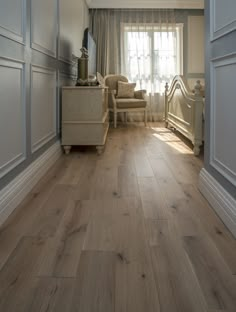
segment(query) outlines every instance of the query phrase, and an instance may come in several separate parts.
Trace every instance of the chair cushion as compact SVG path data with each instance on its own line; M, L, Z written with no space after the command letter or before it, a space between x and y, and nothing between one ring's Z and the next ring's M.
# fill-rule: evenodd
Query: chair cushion
M117 98L116 100L117 108L123 109L124 108L128 108L126 109L131 108L131 109L134 108L145 108L147 104L147 102L143 100L135 99L136 98L132 99L121 99Z
M117 98L134 98L134 90L136 86L136 83L130 83L126 82L118 81L118 85Z

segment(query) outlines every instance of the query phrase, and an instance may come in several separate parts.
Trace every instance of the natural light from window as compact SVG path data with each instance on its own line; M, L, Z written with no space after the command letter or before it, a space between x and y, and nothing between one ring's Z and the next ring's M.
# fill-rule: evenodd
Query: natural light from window
M131 81L136 82L138 89L146 89L150 93L163 93L164 89L165 83L171 81L175 75L182 74L182 24L177 24L171 27L166 27L162 25L161 27L153 25L151 26L135 26L127 24L124 24L124 59L123 70L130 80Z

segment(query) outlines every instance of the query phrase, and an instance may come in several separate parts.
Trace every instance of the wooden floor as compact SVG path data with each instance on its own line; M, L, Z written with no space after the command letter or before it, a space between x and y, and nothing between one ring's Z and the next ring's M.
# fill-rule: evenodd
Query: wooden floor
M141 125L129 125L110 130L104 155L97 156L94 148L72 149L70 156L63 156L12 215L0 230L0 312L38 311L43 312L159 312L236 312L236 242L229 232L199 192L197 187L199 172L203 164L201 158L194 157L191 149L177 136L159 124L150 124L146 129Z

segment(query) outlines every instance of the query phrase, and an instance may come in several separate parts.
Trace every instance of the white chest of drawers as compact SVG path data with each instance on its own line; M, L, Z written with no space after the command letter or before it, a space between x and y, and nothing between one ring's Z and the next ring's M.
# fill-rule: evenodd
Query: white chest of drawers
M72 145L95 145L99 154L101 153L104 147L109 126L109 116L107 102L107 88L98 86L92 87L87 86L85 87L62 87L62 145L67 155L70 151Z

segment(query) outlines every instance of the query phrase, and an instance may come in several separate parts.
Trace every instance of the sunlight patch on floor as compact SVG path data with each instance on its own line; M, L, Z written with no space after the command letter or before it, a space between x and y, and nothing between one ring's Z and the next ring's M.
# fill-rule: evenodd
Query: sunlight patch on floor
M183 144L180 140L180 144L179 142L166 142L169 146L177 151L182 154L193 154L192 148L191 150L188 146L184 145Z
M164 142L169 146L175 150L182 154L193 154L193 152L191 148L189 147L180 139L173 133L165 128L151 128L157 133L153 133L153 136L160 140L160 141Z
M156 127L152 127L150 128L156 132L161 133L163 132L166 133L170 133L171 131L166 128Z

